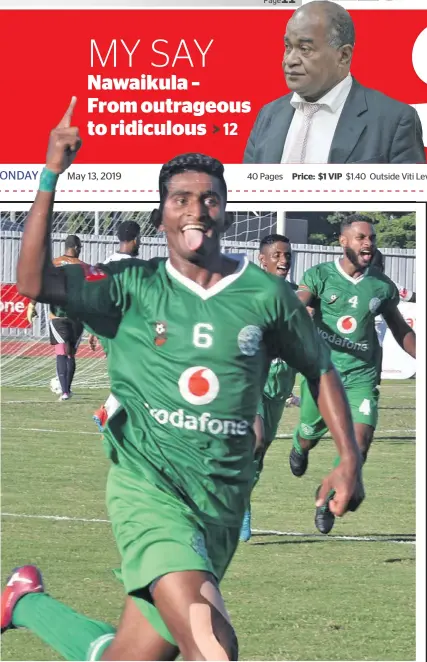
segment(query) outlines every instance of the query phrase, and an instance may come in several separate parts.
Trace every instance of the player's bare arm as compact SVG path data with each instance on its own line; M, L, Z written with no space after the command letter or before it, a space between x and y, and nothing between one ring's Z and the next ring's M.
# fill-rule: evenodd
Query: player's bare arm
M306 307L310 308L314 305L315 296L312 292L305 287L300 285L296 293L298 297Z
M396 341L408 354L414 358L416 357L416 336L414 332L404 319L397 307L396 307L382 314Z
M34 319L38 316L37 310L36 307L36 301L32 300L28 305L27 310L27 319L30 324L32 324Z
M64 278L60 270L53 268L51 257L50 235L53 205L55 196L55 190L39 190L32 206L25 224L17 268L17 284L19 293L32 299L56 303L50 294L55 291L61 292L61 281ZM76 101L74 96L69 106L56 128L52 130L49 140L46 161L46 167L48 174L53 180L70 166L74 159L81 144L78 128L71 126L72 117ZM62 287L64 293L66 287Z
M364 499L364 491L361 476L361 470L362 462L359 449L356 441L349 403L341 381L335 369L331 366L331 370L323 374L317 382L309 381L310 388L317 403L319 410L327 425L334 440L340 459L340 464L323 480L316 503L317 507L322 506L331 490L335 490L335 495L329 506L332 512L337 516L342 516L348 510L350 505L352 510L356 509Z

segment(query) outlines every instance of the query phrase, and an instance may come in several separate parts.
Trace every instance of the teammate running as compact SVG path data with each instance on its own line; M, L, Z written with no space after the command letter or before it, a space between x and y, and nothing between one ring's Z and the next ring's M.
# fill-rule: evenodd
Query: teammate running
M276 436L278 425L281 419L285 406L299 405L299 400L292 392L295 381L296 371L279 358L275 358L271 363L263 394L259 404L254 426L256 435L255 454L257 465L254 487L257 483L263 468L264 457L269 447ZM267 272L275 275L286 280L290 272L292 261L292 251L290 242L286 236L278 234L272 234L263 238L260 243L260 252L258 257L261 267ZM248 542L251 536L251 510L250 505L245 513L240 534L240 542ZM298 286L294 283L288 281L293 290L297 290Z
M57 177L69 167L80 145L78 130L70 125L75 98L50 138L46 167L41 176L40 187L25 226L18 266L18 288L21 294L64 307L70 316L80 318L106 347L111 388L122 404L105 429L105 443L111 463L107 487L107 502L110 520L122 560L120 573L128 596L117 632L109 625L86 618L44 593L41 574L34 565L15 569L2 598L2 628L27 627L69 660L173 660L180 653L185 660L237 660L237 640L218 587L237 546L240 528L254 482L254 418L271 358L279 357L304 374L318 398L319 407L333 434L342 462L324 479L318 501L322 503L332 488L337 493L329 506L339 515L364 500L359 455L344 389L331 362L328 347L318 336L309 315L286 283L242 259L241 263L220 254L220 238L234 216L225 212L227 190L221 162L200 154L180 155L162 167L159 180L160 208L152 213L152 222L166 233L170 258L145 261L134 259L88 268L72 265L52 270L50 256L51 220Z
M55 346L57 378L51 379L51 390L57 394L57 382L58 380L61 394L58 401L68 401L72 395L71 387L75 372L76 364L75 357L84 329L81 322L70 319L62 308L57 306L51 306L49 317L50 345ZM79 258L81 251L81 241L77 235L69 235L65 241L65 251L63 255L53 259L53 265L57 267L69 264L84 264ZM31 323L36 316L36 304L33 300L28 306L27 317Z
M106 264L123 260L138 256L141 240L141 229L139 224L135 221L130 221L121 222L116 233L120 243L119 250L109 255L103 263ZM114 414L120 404L113 394L111 393L104 404L94 412L93 419L97 425L100 432L102 433L108 418ZM89 340L89 344L94 352L97 345L96 335L90 333Z
M371 265L376 249L376 239L374 227L370 218L358 213L346 218L341 226L340 243L344 252L343 257L334 262L321 263L309 269L303 277L297 294L306 305L314 308L314 320L319 334L330 346L333 361L341 376L349 401L354 423L356 439L365 463L372 442L378 416L378 404L382 354L375 328L375 317L381 313L398 344L409 354L415 358L415 335L398 310L399 294L397 287L387 276ZM291 473L299 477L304 475L307 469L309 452L327 431L328 427L313 398L306 379L302 378L301 386L301 405L300 424L294 432L294 441L290 456ZM327 502L316 509L315 524L321 533L328 534L334 524L335 516Z

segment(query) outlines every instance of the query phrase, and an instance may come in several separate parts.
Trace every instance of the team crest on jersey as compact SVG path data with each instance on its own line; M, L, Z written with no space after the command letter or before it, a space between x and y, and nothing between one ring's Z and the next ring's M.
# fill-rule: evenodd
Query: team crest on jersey
M220 388L218 379L214 372L208 368L201 366L196 366L186 369L181 375L178 382L179 390L183 398L188 402L194 405L205 405L211 403L217 396Z
M381 301L379 298L375 297L373 297L369 302L369 311L373 314L375 314L381 305Z
M357 322L354 317L350 316L343 316L337 320L337 327L340 332L347 335L352 333L356 330L357 326Z
M162 346L167 340L167 326L166 322L156 322L154 326L156 335L155 334L154 342L156 346Z
M249 325L242 328L238 335L238 339L237 339L239 348L242 354L249 356L254 356L259 349L260 345L263 335L262 330L257 326L253 325Z
M326 303L330 304L334 303L337 299L338 298L336 294L332 294L330 297L329 301Z

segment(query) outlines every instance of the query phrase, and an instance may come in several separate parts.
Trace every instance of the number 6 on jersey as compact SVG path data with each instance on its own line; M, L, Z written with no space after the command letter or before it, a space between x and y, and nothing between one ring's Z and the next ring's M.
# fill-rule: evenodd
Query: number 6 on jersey
M194 326L193 331L193 345L197 347L204 348L208 348L212 346L213 342L212 336L205 331L213 332L214 328L211 324L205 323L199 323Z

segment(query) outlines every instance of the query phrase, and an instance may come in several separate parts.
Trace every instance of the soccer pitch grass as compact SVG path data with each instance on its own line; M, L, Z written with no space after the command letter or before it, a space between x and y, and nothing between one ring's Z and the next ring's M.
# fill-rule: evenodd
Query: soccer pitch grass
M367 498L358 511L338 520L330 536L320 536L314 526L314 492L322 477L328 472L335 454L332 440L326 437L311 454L308 472L301 480L291 476L288 463L291 438L277 439L268 453L262 478L253 495L253 527L257 530L249 543L240 545L221 588L239 638L241 660L414 660L415 652L415 382L386 382L382 386L380 417L377 436L364 471ZM47 589L54 596L91 617L117 624L123 602L122 587L110 571L120 564L104 506L104 488L108 465L102 450L101 439L91 418L93 410L106 398L107 391L77 389L72 401L59 403L47 388L21 389L4 388L2 394L2 582L14 566L31 562L41 567ZM30 633L22 630L6 632L2 641L2 660L55 660L60 658ZM298 417L298 409L287 409L278 432L289 436Z

